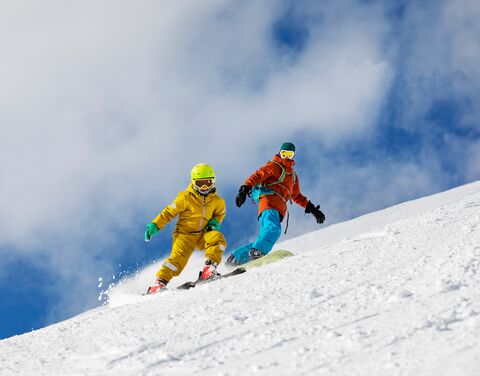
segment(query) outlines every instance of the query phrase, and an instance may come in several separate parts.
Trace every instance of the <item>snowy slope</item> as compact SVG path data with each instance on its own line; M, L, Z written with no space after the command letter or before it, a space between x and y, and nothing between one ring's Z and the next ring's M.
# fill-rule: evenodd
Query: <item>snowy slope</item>
M0 375L7 375L351 375L480 375L480 181L440 194L410 202L323 229L277 245L298 254L290 259L188 291L170 291L158 296L139 297L150 282L158 265L148 268L134 280L126 281L112 290L110 304L55 325L0 342ZM201 258L196 255L182 279L192 279L200 266Z

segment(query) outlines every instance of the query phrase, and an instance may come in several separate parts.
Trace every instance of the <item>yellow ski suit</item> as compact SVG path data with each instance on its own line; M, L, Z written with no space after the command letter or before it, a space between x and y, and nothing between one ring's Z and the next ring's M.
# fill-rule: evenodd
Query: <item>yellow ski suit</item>
M155 223L160 230L164 227L174 218L178 215L179 217L172 236L173 237L172 250L170 256L166 259L161 268L157 273L157 277L168 282L175 276L179 275L186 265L195 248L204 250L206 258L217 264L221 263L222 255L226 247L226 241L222 233L214 230L206 232L204 230L209 221L214 217L220 224L223 220L226 213L226 208L225 201L215 192L210 193L206 196L201 195L193 189L191 183L186 191L180 192L172 203L165 208L151 223Z

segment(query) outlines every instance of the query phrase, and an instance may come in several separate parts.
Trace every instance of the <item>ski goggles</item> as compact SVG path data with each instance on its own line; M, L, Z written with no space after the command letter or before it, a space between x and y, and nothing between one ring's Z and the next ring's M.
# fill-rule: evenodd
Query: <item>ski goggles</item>
M209 189L213 186L215 181L214 180L213 178L209 178L205 179L198 179L194 180L194 183L197 188L201 190L205 190Z
M295 152L290 150L281 150L280 153L280 157L283 159L293 159L295 154Z

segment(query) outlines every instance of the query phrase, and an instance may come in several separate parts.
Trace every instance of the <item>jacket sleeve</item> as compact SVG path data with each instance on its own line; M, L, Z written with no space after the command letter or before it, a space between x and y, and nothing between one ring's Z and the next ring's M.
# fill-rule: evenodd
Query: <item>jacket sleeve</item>
M300 193L300 186L299 182L298 175L297 175L292 194L292 200L300 206L304 208L306 208L307 205L309 201L307 197Z
M180 192L171 204L170 204L162 210L162 212L151 222L156 224L160 231L164 227L174 218L180 213L184 211L186 207L185 198L183 192Z
M225 202L223 198L221 198L217 201L219 202L213 214L213 218L214 218L219 222L217 223L221 224L226 214L226 206Z
M251 175L244 183L246 185L253 187L264 182L269 178L271 177L280 176L278 173L277 169L279 169L279 167L272 163L268 162L263 166Z

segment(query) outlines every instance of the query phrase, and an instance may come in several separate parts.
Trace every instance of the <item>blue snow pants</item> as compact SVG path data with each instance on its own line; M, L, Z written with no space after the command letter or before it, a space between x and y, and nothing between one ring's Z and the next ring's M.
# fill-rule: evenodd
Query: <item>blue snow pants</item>
M253 248L260 250L262 253L267 254L271 251L274 245L281 235L281 230L280 215L278 211L274 209L266 209L261 214L259 219L260 227L260 231L256 239L253 243L249 243L234 250L232 253L239 265L249 261L249 251Z

